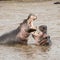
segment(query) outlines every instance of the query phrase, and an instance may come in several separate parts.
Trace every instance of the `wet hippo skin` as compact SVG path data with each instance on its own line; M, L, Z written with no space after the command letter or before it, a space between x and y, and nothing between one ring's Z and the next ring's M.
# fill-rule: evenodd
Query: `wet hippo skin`
M12 31L1 36L0 37L0 44L27 44L28 40L28 38L31 32L36 31L35 27L34 29L33 27L34 27L32 23L30 22L32 22L37 18L34 14L30 14L27 19L25 19L22 23L21 22L19 27L18 25L18 28ZM30 23L31 24L28 23L29 21Z
M50 37L51 36L47 35L47 26L45 25L41 25L40 27L39 25L39 30L40 32L38 34L34 33L32 35L35 40L37 45L47 46L52 44L51 43Z

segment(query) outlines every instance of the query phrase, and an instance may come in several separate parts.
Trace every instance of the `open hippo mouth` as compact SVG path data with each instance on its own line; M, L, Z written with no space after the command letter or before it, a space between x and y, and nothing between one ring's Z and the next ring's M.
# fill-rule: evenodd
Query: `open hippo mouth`
M28 18L28 24L29 28L28 32L32 32L36 31L36 27L33 25L33 23L37 18L38 17L33 14L30 14Z
M32 28L27 31L30 32L28 33L33 32L37 30Z

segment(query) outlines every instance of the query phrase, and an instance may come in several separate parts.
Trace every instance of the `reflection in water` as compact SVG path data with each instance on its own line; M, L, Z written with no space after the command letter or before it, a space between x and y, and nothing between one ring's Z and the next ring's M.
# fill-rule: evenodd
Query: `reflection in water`
M44 47L43 45L43 47L32 45L20 45L10 46L6 46L8 45L4 46L0 45L1 49L0 47L0 55L3 57L0 57L1 58L5 58L3 60L5 59L6 60L6 58L9 59L10 57L11 60L14 59L22 59L20 60L28 59L26 60L30 59L35 60L33 59L38 59L38 55L39 56L41 56L41 58L45 56L46 52L46 50L47 52L49 47ZM39 58L40 58L40 57L39 57Z

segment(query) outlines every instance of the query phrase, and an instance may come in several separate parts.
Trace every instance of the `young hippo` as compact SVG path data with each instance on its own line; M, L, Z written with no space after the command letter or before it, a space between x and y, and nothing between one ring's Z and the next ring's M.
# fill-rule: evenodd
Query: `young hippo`
M32 35L35 40L37 45L40 45L44 46L52 44L51 43L50 37L51 36L47 35L47 26L46 25L43 25L39 26L39 28L40 32L38 33L33 33Z
M36 29L33 25L33 20L34 22L37 18L34 14L30 14L27 19L26 19L22 22L18 28L8 33L1 36L0 37L0 44L27 44L28 38L31 32L36 31Z

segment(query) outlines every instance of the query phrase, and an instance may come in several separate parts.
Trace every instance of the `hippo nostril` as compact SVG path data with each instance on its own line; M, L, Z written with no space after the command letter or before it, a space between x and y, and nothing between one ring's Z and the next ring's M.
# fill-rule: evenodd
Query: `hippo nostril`
M48 37L45 37L46 40Z

